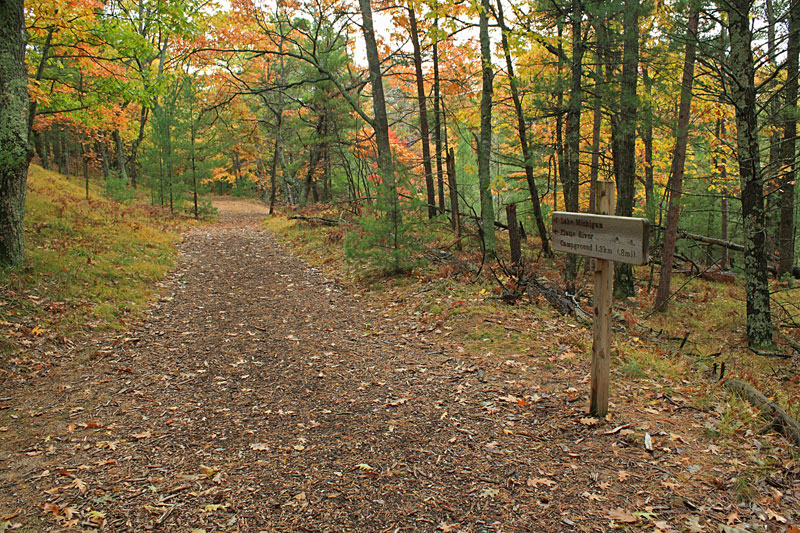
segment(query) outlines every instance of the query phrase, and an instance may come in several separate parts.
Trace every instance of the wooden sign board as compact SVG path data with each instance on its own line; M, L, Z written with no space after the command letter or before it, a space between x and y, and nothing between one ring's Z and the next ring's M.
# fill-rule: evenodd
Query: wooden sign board
M574 254L636 265L648 264L649 220L642 218L638 218L556 211L552 213L552 245L555 250Z

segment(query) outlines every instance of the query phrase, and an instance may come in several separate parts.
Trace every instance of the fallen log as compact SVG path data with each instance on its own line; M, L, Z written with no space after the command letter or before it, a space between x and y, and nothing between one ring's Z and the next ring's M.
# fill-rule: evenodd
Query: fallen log
M800 425L778 405L771 401L763 394L752 386L738 379L728 379L723 383L723 387L745 399L760 411L760 416L769 422L767 429L772 428L781 433L794 442L795 446L800 446Z
M745 246L737 243L736 243L702 235L690 233L684 230L679 229L677 237L712 245L724 247L734 251L745 252ZM791 272L792 276L797 279L800 279L800 267L796 266L793 266ZM777 275L777 270L774 266L768 265L767 270L773 275Z
M323 217L314 217L298 215L295 215L288 218L291 220L299 220L311 222L329 226L336 226L341 223L337 220L331 219Z
M720 239L687 232L679 229L678 232L678 238L684 238L707 244L715 245L727 248L736 251L744 252L745 248L743 245Z

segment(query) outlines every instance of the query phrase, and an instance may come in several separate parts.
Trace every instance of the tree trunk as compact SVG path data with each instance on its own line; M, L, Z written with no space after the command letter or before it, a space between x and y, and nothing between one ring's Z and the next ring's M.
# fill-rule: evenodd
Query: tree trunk
M274 214L277 192L277 170L280 147L280 137L282 122L282 111L279 111L276 118L276 125L275 138L273 148L273 155L270 172L270 187L269 210L270 215Z
M721 210L720 229L721 240L728 241L729 211L729 205L727 193L727 158L724 151L724 146L715 155L713 161L715 168L719 175L720 182L724 184L721 191L720 212ZM723 247L720 262L720 268L725 271L729 265L729 252L727 247ZM721 139L725 134L725 128L724 119L718 118L716 126L716 135L717 139Z
M388 212L387 214L395 229L399 229L400 217L389 134L389 129L384 90L382 80L381 68L375 36L370 0L358 0L363 21L362 25L372 93L374 119L372 123L375 133L375 137L378 156L378 166L382 180L382 194L387 205Z
M104 180L108 178L109 174L109 162L107 150L104 142L98 139L95 143L98 154L100 155L102 172Z
M131 145L130 157L128 160L129 165L125 168L129 170L131 187L135 189L137 187L138 171L138 149L145 135L145 128L149 115L149 111L147 107L143 105L140 112L139 127L139 131L137 137Z
M602 62L599 50L597 55L594 75L595 85L595 90L593 106L593 118L591 156L590 183L590 213L596 213L596 200L595 196L599 174L599 162L600 142L602 127L602 99L601 86L603 74L602 73Z
M519 228L516 212L516 204L508 204L506 208L510 250L511 262L515 269L520 264L521 258L521 244Z
M36 153L39 157L41 165L44 169L49 169L49 163L46 145L44 141L44 135L42 132L32 131L32 135L34 143Z
M552 257L552 252L550 248L548 232L545 225L537 186L535 182L531 151L528 144L528 136L522 103L514 70L508 40L509 30L505 24L501 0L497 0L497 12L498 22L502 29L501 40L507 67L511 94L515 109L517 120L517 129L524 161L526 177L535 219L542 244L542 249L546 257Z
M126 162L123 143L118 129L113 130L113 137L115 144L117 159L118 171L121 179L126 183L128 183L129 179L126 167Z
M29 124L29 102L27 88L27 67L25 63L26 38L24 12L24 2L20 0L3 0L0 4L0 94L3 98L0 102L0 192L0 266L21 264L24 257L24 214L28 164L33 153L28 147Z
M417 23L415 12L412 7L408 7L410 26L410 31L413 48L413 56L416 78L416 83L420 122L420 133L423 156L423 164L427 194L428 219L436 217L436 192L433 177L430 153L429 132L427 112L426 97L422 67L421 51L420 47Z
M567 108L565 136L566 144L566 175L562 175L566 211L579 212L580 141L581 111L583 98L582 81L582 67L584 48L581 31L582 11L581 0L572 0L571 24L572 28L572 55L570 68L571 74L571 85ZM566 261L565 280L570 292L574 292L574 283L577 277L577 256L569 254Z
M66 131L63 128L59 129L58 138L60 159L58 164L60 173L68 176L70 171L69 166L69 155L68 136Z
M434 130L435 156L437 176L437 184L439 205L438 205L440 213L445 213L446 209L445 203L444 180L444 173L442 157L441 105L439 67L438 44L438 17L434 23L434 31L437 32L434 38L433 49L434 84L433 88L434 94Z
M783 136L782 154L784 175L782 176L779 194L780 218L778 251L779 249L779 264L778 269L779 275L791 273L794 262L794 243L795 223L794 219L795 183L797 173L796 154L796 139L798 84L798 64L800 57L800 0L791 0L791 4L789 16L789 33L787 59L787 77L785 89L784 127Z
M85 189L85 196L86 200L89 200L89 186L88 159L88 155L84 143L80 143L80 152L82 163L82 169L84 181Z
M631 217L633 212L636 159L635 149L637 110L637 87L639 60L639 0L625 0L623 7L623 28L624 36L620 98L620 113L617 131L618 137L617 150L614 155L615 161L619 159L616 178L617 202L615 214L618 216ZM628 264L615 262L614 294L619 298L626 298L635 295L632 266Z
M698 11L692 11L689 15L686 38L685 58L682 79L678 120L676 128L676 140L668 185L669 199L661 262L659 282L654 307L659 310L664 310L670 294L670 285L677 233L686 157L693 85L699 15Z
M461 251L461 245L460 241L461 235L461 227L459 210L458 195L456 172L454 151L451 147L447 153L446 163L448 176L448 180L450 192L450 200L451 212L453 219L453 227L456 239L456 248Z
M193 204L194 217L195 219L199 218L198 201L197 176L196 165L196 120L194 114L194 94L192 94L190 102L190 149L192 180Z
M732 0L728 8L730 43L729 63L731 80L730 89L731 102L734 106L737 126L737 156L741 186L742 214L745 240L744 265L746 284L747 335L751 345L758 346L772 343L772 329L765 243L765 223L763 181L759 160L758 125L756 116L757 96L755 86L755 70L752 52L752 34L750 26L750 0Z
M488 24L489 0L482 0L479 19L479 28L482 68L482 84L480 110L480 137L478 145L478 165L479 187L481 206L481 226L485 250L490 256L494 254L495 246L494 209L491 190L490 161L491 151L491 122L493 83L493 75Z
M642 136L645 152L645 176L644 180L645 194L645 208L646 216L652 225L656 223L656 205L654 191L653 147L653 124L652 91L653 81L649 74L648 68L643 65L643 81L647 100L642 110L644 114L642 128Z
M556 102L555 117L556 121L555 132L555 137L556 145L555 149L557 160L557 172L558 178L563 184L569 171L567 169L568 163L565 151L563 137L563 101L564 97L563 90L563 81L561 75L564 61L563 46L563 30L562 21L559 19L557 28L558 42L558 57L556 87ZM554 210L557 210L557 180L554 180Z

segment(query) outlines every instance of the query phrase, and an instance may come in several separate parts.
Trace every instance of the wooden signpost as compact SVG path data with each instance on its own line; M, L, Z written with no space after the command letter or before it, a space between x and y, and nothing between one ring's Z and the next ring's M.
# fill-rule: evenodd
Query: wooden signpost
M614 208L614 183L609 181L598 181L595 195L598 214L588 214L556 211L552 215L552 245L554 250L595 258L595 272L594 315L590 414L597 417L606 417L608 407L610 344L610 316L613 294L614 261L644 266L649 260L648 251L649 224L648 219L610 216Z

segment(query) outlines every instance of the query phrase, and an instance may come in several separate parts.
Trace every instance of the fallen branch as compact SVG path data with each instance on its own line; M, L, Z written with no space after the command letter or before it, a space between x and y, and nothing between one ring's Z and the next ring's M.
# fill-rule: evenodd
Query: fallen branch
M677 237L692 240L697 242L724 247L735 251L742 252L746 251L744 245L707 236L690 233L679 229ZM792 276L800 280L800 267L794 265L791 270ZM767 270L773 275L777 275L777 270L774 266L768 265Z
M588 322L592 316L582 309L575 299L562 290L557 290L546 285L538 281L534 278L529 278L525 284L529 291L533 290L539 295L543 297L562 315L571 315L583 322Z
M767 352L756 349L750 346L746 347L752 352L757 355L765 357L774 357L778 358L791 359L794 355L790 353L774 352Z
M330 226L336 226L340 224L340 221L323 217L313 217L298 215L295 215L288 218L294 220L301 220L320 224Z
M725 388L745 399L760 411L760 415L769 422L768 428L773 428L792 440L796 446L800 446L800 425L778 405L770 401L767 397L750 385L738 379L728 379L722 384Z

